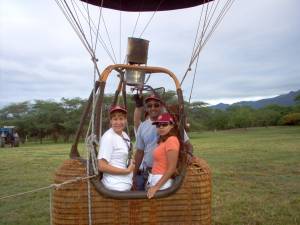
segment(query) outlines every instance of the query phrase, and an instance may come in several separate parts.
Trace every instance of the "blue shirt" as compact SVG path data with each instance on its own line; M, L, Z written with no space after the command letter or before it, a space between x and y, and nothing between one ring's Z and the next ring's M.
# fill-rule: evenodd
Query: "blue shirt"
M144 155L143 160L140 166L140 170L148 167L152 167L153 157L152 158L152 153L155 148L157 145L158 136L156 126L151 124L152 123L151 119L148 119L141 123L137 131L136 142L136 148L140 150L144 151Z

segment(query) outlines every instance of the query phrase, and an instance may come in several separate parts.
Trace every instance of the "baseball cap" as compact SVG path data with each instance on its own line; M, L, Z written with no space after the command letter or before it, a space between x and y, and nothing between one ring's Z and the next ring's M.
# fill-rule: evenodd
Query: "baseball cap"
M166 113L161 114L160 116L158 116L157 120L152 123L153 125L161 123L169 123L174 124L175 122L174 118L170 115L172 114Z
M118 105L114 105L113 107L112 105L109 111L110 115L111 114L114 112L119 111L124 113L127 114L127 110L123 107Z
M146 103L151 100L153 100L157 101L162 102L159 96L153 94L145 98L145 103Z

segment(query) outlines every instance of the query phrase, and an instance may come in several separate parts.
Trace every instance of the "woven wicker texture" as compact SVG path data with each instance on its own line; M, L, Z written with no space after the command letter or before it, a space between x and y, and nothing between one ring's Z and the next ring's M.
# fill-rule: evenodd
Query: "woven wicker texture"
M159 199L119 200L105 198L98 193L95 188L91 184L92 202L92 217L93 225L151 225L207 225L211 224L211 175L209 167L205 161L195 157L192 164L188 168L184 181L180 189L174 194L168 197ZM80 181L80 182L69 184L60 189L54 191L52 202L52 219L53 225L88 225L88 212L87 181ZM55 172L55 182L60 183L73 178L86 176L86 169L78 160L66 160L60 168Z

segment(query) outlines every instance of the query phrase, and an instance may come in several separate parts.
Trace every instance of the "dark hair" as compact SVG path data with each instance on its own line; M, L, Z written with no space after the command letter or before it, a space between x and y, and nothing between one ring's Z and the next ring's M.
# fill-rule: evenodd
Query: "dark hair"
M173 124L174 127L165 135L163 136L159 136L157 144L158 142L158 144L165 141L169 138L169 137L174 136L178 138L179 141L180 139L180 135L179 130L177 124Z

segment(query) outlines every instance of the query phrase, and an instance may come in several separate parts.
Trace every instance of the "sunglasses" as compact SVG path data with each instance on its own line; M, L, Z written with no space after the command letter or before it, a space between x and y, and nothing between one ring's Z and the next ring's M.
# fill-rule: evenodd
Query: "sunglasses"
M168 123L158 123L157 125L156 123L156 128L165 127L166 127L170 124Z
M155 103L153 104L147 104L147 108L152 108L152 107L156 108L160 107L160 104L159 103Z

